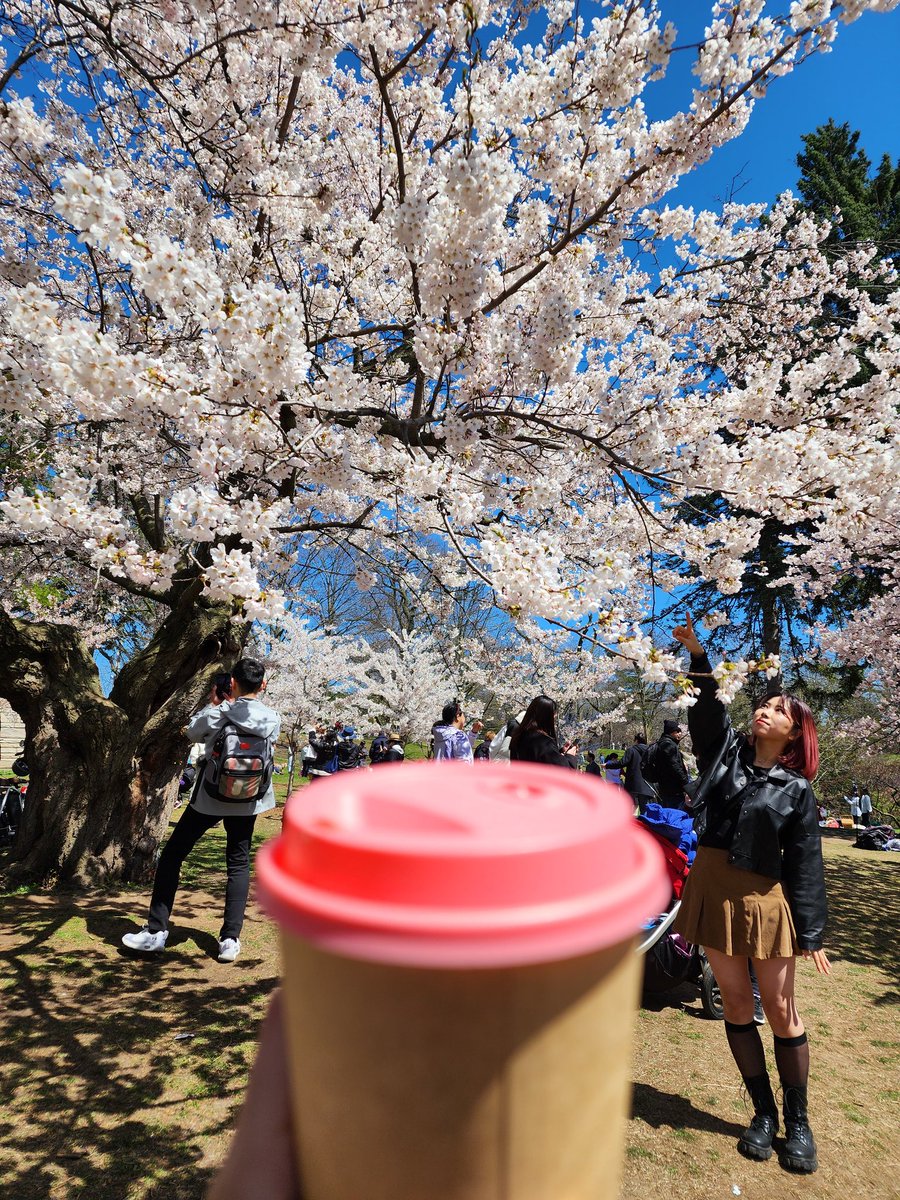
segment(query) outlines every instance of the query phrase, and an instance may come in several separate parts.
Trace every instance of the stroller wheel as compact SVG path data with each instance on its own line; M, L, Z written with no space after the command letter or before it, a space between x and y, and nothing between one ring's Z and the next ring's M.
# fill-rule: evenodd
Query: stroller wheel
M724 1009L719 988L712 969L704 956L700 983L702 1008L707 1017L716 1020L724 1020Z

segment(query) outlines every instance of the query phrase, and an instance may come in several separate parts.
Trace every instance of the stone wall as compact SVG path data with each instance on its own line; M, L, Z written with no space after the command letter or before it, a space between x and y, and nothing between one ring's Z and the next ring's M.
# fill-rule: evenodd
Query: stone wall
M5 699L0 699L0 769L9 770L14 759L19 756L25 735L24 725L20 717L11 708Z

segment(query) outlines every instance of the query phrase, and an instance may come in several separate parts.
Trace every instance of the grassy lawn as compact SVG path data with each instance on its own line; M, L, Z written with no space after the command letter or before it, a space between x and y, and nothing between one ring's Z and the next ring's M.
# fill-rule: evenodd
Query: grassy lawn
M203 840L185 867L170 940L164 955L147 961L130 956L119 945L120 935L143 919L147 893L137 887L97 894L14 894L3 897L2 976L4 1054L0 1063L0 1192L11 1200L198 1200L226 1144L268 995L278 980L276 933L251 900L240 959L231 967L214 961L221 913L223 838L216 830ZM832 913L829 947L835 967L831 980L818 978L807 964L800 968L799 996L813 1046L812 1112L823 1166L808 1180L784 1175L776 1164L749 1164L734 1152L736 1133L747 1117L720 1025L702 1019L697 992L688 986L640 1011L623 1200L672 1195L692 1198L731 1197L735 1185L748 1200L885 1198L898 1196L897 1114L900 1109L900 960L900 856L860 852L836 838L825 843ZM281 811L258 821L258 842L278 832Z

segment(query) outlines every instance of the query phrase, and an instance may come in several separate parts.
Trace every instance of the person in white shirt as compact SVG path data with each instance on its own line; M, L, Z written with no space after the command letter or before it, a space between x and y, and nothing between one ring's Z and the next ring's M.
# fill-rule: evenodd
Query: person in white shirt
M859 801L860 819L862 825L867 828L870 827L873 807L871 798L867 789L864 789Z
M308 740L301 750L301 760L302 764L301 773L304 777L308 776L312 763L316 761L317 753L310 743L317 738L317 731L313 729L308 732Z
M860 799L856 791L849 797L844 797L850 807L850 812L852 824L855 827L859 825L861 812Z

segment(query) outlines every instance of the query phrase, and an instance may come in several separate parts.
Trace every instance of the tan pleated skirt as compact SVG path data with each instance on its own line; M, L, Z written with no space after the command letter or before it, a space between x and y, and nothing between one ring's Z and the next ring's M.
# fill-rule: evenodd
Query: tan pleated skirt
M788 903L780 881L732 866L726 850L700 847L687 879L679 912L672 928L690 942L725 954L763 959L792 956L798 953L795 928Z

